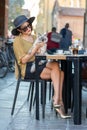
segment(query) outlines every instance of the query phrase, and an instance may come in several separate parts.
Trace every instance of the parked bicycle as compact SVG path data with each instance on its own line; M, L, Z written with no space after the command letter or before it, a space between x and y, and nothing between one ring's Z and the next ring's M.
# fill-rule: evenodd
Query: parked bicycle
M5 43L6 47L6 51L8 62L9 70L10 72L14 72L14 61L15 63L14 56L13 45L13 41L11 39L7 39L7 41Z
M13 43L8 41L7 39L2 39L4 38L1 39L0 37L0 44L1 42L0 46L1 44L0 49L0 78L1 78L5 77L8 71L13 72L14 72L14 58L13 47Z
M2 49L1 47L0 50L0 78L1 78L5 77L8 71L8 62L5 56L5 54L3 50Z

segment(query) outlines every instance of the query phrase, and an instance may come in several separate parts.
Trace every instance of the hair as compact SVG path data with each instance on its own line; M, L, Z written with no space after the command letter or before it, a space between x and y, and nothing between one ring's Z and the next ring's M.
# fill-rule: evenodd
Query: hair
M56 32L56 27L52 27L52 32Z
M31 28L31 32L33 29L32 24L30 24Z
M69 23L66 23L65 26L65 28L69 28Z

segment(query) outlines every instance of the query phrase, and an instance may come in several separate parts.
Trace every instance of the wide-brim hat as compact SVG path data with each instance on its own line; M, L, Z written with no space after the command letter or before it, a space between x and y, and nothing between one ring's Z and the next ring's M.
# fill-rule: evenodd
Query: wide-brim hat
M28 18L24 15L21 15L17 17L16 18L13 23L15 27L12 31L12 34L15 35L19 35L20 32L16 29L19 27L25 22L26 22L26 21L30 23L28 24L32 24L33 20L34 22L35 17L32 17Z

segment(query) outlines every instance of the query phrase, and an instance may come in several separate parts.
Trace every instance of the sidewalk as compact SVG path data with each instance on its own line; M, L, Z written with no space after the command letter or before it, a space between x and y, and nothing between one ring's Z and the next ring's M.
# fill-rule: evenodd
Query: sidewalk
M11 111L14 95L16 83L16 80L14 76L14 73L8 73L8 74L5 78L1 79L0 80L0 130L87 130L87 120L85 116L85 111L87 104L87 92L83 91L82 92L82 107L83 105L82 110L82 125L74 125L73 122L73 113L71 119L61 119L60 117L56 117L55 112L51 110L50 106L51 102L48 100L47 99L46 108L46 115L44 121L42 118L40 112L40 121L37 121L35 118L35 108L32 109L31 114L29 111L28 101L27 103L26 100L28 92L28 83L21 83L21 86L18 95L15 112L13 118L11 115ZM41 109L41 107L39 108ZM41 110L39 111L41 112Z

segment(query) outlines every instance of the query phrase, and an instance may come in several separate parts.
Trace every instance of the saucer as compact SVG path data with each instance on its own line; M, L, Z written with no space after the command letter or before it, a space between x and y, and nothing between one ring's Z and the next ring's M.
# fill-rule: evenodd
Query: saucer
M64 54L67 55L71 54L70 51L64 51Z
M55 54L61 55L65 53L61 52L63 53L56 52L52 54L56 55Z
M61 49L55 51L57 52L55 53L59 54L63 54L63 50Z

